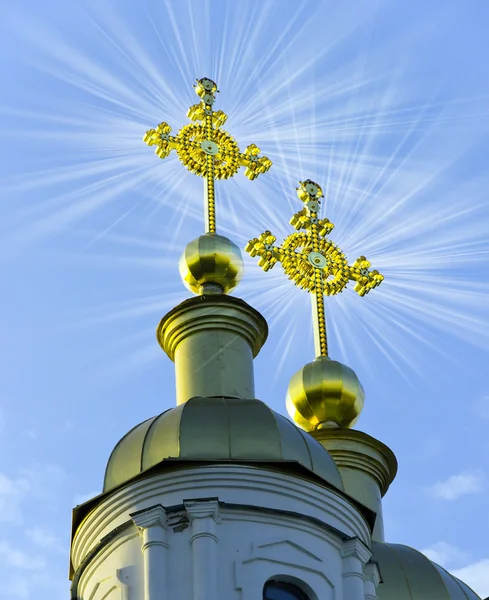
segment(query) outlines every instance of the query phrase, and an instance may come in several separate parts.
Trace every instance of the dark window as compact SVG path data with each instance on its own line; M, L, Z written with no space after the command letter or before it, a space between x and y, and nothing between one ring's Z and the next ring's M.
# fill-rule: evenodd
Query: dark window
M263 594L263 600L309 600L306 594L296 586L288 583L276 581L270 581L265 584Z

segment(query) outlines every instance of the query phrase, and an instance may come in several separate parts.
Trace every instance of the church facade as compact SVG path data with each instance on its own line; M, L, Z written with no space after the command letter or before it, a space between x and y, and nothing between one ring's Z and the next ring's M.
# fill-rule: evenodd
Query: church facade
M479 598L469 588L413 549L384 543L381 500L394 476L397 464L391 450L367 434L348 428L327 428L307 433L257 399L242 397L241 392L254 392L252 359L266 338L266 323L259 313L239 299L224 295L204 295L184 302L163 319L158 330L160 343L177 363L178 381L191 381L190 397L171 409L136 426L116 446L108 462L103 493L74 510L72 554L72 600L153 600L171 598L182 600L259 599L280 600L438 600ZM199 379L202 361L206 361L206 377ZM182 356L177 349L181 343L187 346ZM238 367L235 377L228 376Z

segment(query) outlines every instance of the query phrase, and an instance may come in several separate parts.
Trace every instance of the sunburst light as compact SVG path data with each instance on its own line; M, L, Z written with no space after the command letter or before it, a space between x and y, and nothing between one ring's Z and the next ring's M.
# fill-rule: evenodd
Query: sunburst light
M202 185L171 156L162 164L142 142L143 132L164 119L178 127L185 122L185 110L194 100L191 85L196 77L210 76L220 85L217 106L229 114L229 130L244 145L254 141L273 162L272 170L251 185L241 174L217 187L218 230L243 245L268 227L282 240L289 232L288 217L297 209L296 182L310 177L326 189L322 213L335 223L335 239L351 260L363 253L386 277L380 288L363 300L348 292L327 302L329 331L334 351L346 363L370 356L364 349L375 347L402 371L406 365L415 370L419 343L449 356L451 347L436 344L436 332L441 330L454 345L459 338L487 349L488 320L486 175L470 164L488 124L483 98L443 92L445 73L422 92L409 88L409 70L417 66L407 57L391 57L397 41L389 39L372 47L371 34L377 13L377 2L351 2L349 17L324 3L236 3L182 2L147 2L134 22L126 22L115 4L87 2L76 21L45 24L41 15L25 18L19 35L28 50L24 57L30 75L47 81L45 93L9 110L16 147L28 145L25 173L7 179L5 187L13 202L3 222L3 248L6 255L59 233L79 239L81 260L146 270L151 281L165 281L143 296L122 298L117 306L103 306L78 317L79 324L138 319L145 315L161 316L161 311L185 295L176 274L176 260L186 242L203 231ZM266 278L252 260L246 260L247 276L236 292L265 313L280 349L279 372L290 340L312 358L312 336L299 334L309 328L308 295L291 289L279 266ZM415 44L420 32L406 31Z

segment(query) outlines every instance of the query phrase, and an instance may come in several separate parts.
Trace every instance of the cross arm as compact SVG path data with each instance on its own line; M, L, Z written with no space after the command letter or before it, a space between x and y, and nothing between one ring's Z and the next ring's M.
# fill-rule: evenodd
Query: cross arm
M254 238L248 242L244 250L253 257L259 256L258 264L265 271L270 270L277 262L282 260L283 253L281 248L276 247L273 245L276 240L276 238L268 229L257 238Z
M330 222L328 218L319 219L315 216L312 216L310 211L305 206L302 210L294 214L289 223L297 230L304 229L309 230L313 224L317 224L318 229L317 234L321 237L328 235L334 228L334 224Z
M201 103L192 106L188 109L187 116L190 120L195 121L204 121L206 116L206 110L205 106ZM228 117L222 110L214 111L211 110L212 122L213 127L218 128L222 127L226 122Z
M245 176L252 180L256 179L260 174L268 171L272 165L272 161L265 156L259 156L261 150L255 144L251 144L246 148L244 153L239 154L238 159L239 164L246 167Z
M366 258L365 256L360 256L349 268L349 279L356 282L354 289L360 296L363 296L373 289L379 286L384 279L383 275L377 270L369 271L371 264Z
M173 149L177 148L180 142L178 136L170 136L171 128L168 123L162 121L156 128L148 130L142 140L149 146L156 146L155 153L162 159L167 157Z
M182 140L179 135L175 136L170 135L171 129L168 123L162 121L156 128L148 130L142 140L149 146L156 146L155 153L162 159L166 158L172 150L177 150L181 147L186 148L193 148L200 149L200 145L198 143L190 141L186 139Z

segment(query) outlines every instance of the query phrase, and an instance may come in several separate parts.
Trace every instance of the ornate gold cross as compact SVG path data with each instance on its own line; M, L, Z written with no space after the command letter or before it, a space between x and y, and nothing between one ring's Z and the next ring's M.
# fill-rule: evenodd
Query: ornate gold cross
M241 165L246 167L245 174L251 181L271 168L272 163L266 156L259 156L261 150L254 144L249 145L242 154L236 142L227 132L220 129L227 119L227 115L222 110L214 111L212 107L215 101L215 95L218 91L216 83L207 78L201 78L194 87L197 94L201 99L200 103L190 107L186 115L194 122L183 126L176 136L171 135L171 127L165 122L160 123L155 129L148 130L143 139L149 146L156 146L155 153L162 159L168 156L173 148L177 153L178 157L188 170L205 179L205 226L208 233L216 233L215 199L214 184L215 179L226 179L235 175Z
M350 266L343 252L333 243L325 237L335 227L327 218L319 219L318 214L323 193L319 185L309 179L301 183L296 193L306 206L291 218L290 222L299 233L292 233L286 238L281 246L273 246L277 238L268 230L249 242L245 249L252 257L259 256L259 265L266 271L270 270L277 262L281 263L285 273L296 285L313 293L313 307L315 347L317 356L328 356L324 295L330 296L342 292L350 279L356 282L354 289L359 295L363 296L382 282L384 278L377 270L369 271L371 263L362 255Z

